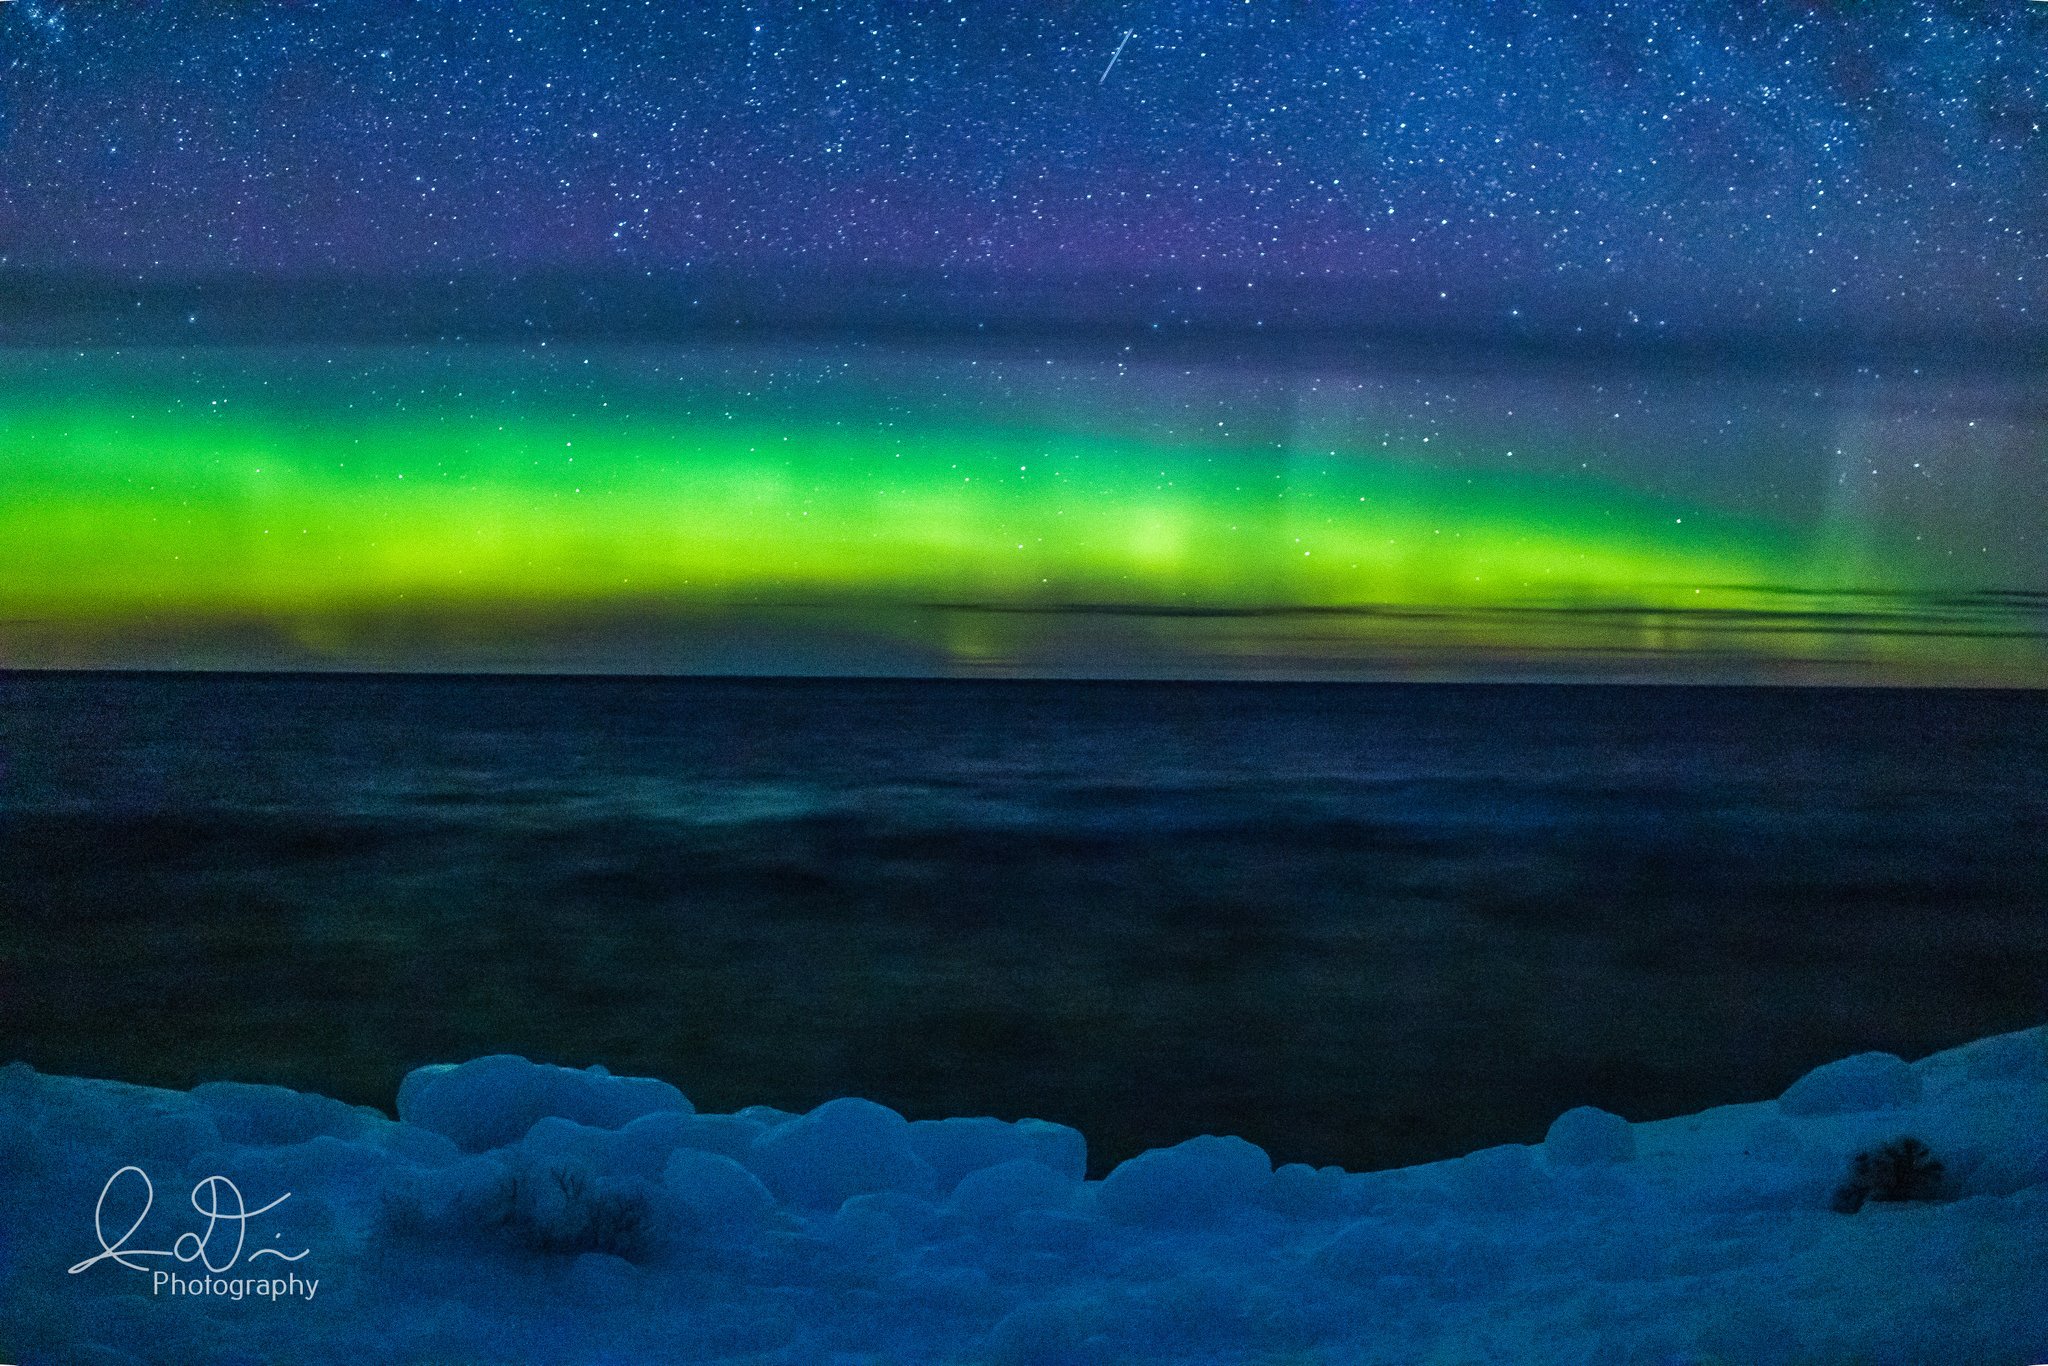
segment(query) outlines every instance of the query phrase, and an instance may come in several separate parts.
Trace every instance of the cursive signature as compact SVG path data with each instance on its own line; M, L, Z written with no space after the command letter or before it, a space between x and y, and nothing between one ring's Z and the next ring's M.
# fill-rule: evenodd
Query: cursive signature
M94 1229L102 1251L68 1268L74 1276L107 1259L129 1269L144 1271L151 1269L129 1258L171 1257L182 1263L199 1262L211 1273L224 1273L241 1260L249 1220L265 1213L290 1199L290 1191L255 1209L248 1209L238 1188L224 1175L207 1176L194 1185L190 1199L192 1206L206 1221L202 1231L181 1233L169 1249L146 1249L127 1246L148 1217L154 1201L154 1185L142 1168L128 1164L112 1174L102 1190L94 1210ZM128 1229L110 1243L104 1221L104 1207L114 1186L131 1173L141 1180L144 1190L144 1204ZM234 1243L225 1260L216 1265L211 1252L216 1231L224 1224L233 1225ZM249 1261L268 1255L293 1263L307 1256L306 1250L291 1254L264 1247L251 1253Z

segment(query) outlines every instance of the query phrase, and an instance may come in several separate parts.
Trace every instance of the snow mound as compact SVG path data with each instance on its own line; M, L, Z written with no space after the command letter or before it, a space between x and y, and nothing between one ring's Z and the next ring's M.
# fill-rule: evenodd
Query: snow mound
M272 1087L214 1084L183 1094L0 1067L0 1358L36 1363L457 1362L997 1363L1438 1362L2033 1362L2048 1352L2048 1029L1985 1040L1913 1063L1871 1053L1816 1069L1774 1100L1642 1124L1584 1106L1561 1115L1538 1146L1504 1145L1428 1166L1369 1173L1282 1164L1245 1140L1207 1135L1138 1156L1090 1182L1081 1134L1040 1120L909 1119L868 1100L834 1100L800 1116L765 1108L702 1116L669 1084L498 1057L413 1072L399 1092L398 1118ZM1924 1181L1898 1158L1925 1150Z
M1548 1163L1569 1166L1632 1161L1637 1153L1633 1128L1620 1117L1590 1106L1580 1106L1566 1112L1549 1127L1542 1147Z
M1096 1203L1102 1213L1113 1219L1141 1224L1180 1225L1215 1223L1229 1218L1242 1207L1258 1202L1270 1187L1273 1168L1264 1150L1236 1137L1200 1136L1168 1148L1148 1151L1117 1166L1102 1182Z
M1085 1173L1087 1160L1086 1140L1078 1130L1033 1118L1014 1123L983 1117L917 1121L910 1125L910 1144L913 1151L930 1165L944 1189L950 1189L970 1173L1016 1160L1034 1161L1079 1181Z
M413 1070L401 1083L396 1103L399 1119L453 1139L465 1151L478 1152L518 1142L537 1121L553 1117L601 1128L618 1128L642 1116L663 1111L690 1113L690 1104L674 1085L651 1079L614 1077L597 1066L583 1071L535 1063L511 1055L495 1055L456 1065L433 1065Z
M1913 1104L1921 1094L1921 1078L1905 1061L1889 1053L1869 1052L1824 1065L1801 1077L1779 1099L1780 1108L1793 1115L1814 1116L1894 1108Z

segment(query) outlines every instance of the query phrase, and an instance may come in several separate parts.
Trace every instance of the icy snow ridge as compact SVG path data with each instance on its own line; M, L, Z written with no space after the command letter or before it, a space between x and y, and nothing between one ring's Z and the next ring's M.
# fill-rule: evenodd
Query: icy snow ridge
M1561 1115L1541 1144L1503 1146L1423 1167L1368 1173L1281 1166L1241 1139L1207 1136L1144 1154L1089 1182L1081 1134L1044 1121L910 1120L870 1101L838 1099L799 1117L759 1106L733 1115L698 1114L673 1085L496 1057L413 1072L398 1094L399 1118L273 1087L214 1084L184 1094L0 1068L0 1360L43 1363L415 1362L1078 1363L2028 1363L2048 1360L2048 1028L1988 1039L1913 1063L1871 1053L1817 1069L1772 1101L1638 1125L1584 1106ZM1851 1215L1830 1208L1856 1154L1910 1135L1942 1165L1930 1199L1873 1196ZM174 1242L246 1289L170 1292L158 1272L205 1280L199 1260L144 1255L66 1270L110 1247L174 1252ZM246 1222L201 1216L223 1202L226 1176L246 1210L290 1198ZM146 1172L156 1201L140 1225L141 1177Z

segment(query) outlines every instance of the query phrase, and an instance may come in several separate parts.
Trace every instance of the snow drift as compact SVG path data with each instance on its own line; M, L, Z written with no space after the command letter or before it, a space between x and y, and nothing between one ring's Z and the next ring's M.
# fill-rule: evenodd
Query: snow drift
M800 1116L765 1108L700 1115L673 1085L494 1057L413 1072L398 1092L398 1118L276 1088L216 1083L180 1093L0 1068L0 1360L23 1363L616 1362L1908 1363L2048 1361L2048 1028L1988 1039L1913 1063L1872 1053L1816 1069L1776 1100L1637 1125L1584 1106L1561 1115L1541 1144L1494 1147L1451 1162L1371 1173L1282 1165L1242 1139L1206 1136L1144 1154L1089 1182L1083 1136L1058 1124L978 1118L913 1121L866 1100L839 1099Z

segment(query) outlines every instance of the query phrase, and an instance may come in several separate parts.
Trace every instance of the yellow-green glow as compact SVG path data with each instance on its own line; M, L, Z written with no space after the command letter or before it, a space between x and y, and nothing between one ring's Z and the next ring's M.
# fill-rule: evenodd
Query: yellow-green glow
M1176 439L967 403L906 403L886 388L783 403L723 402L714 382L635 390L616 399L572 368L447 371L422 358L386 357L369 373L320 354L212 354L183 375L162 357L50 359L0 392L0 647L27 662L104 655L140 632L174 657L180 631L204 638L222 623L260 623L311 661L401 663L372 648L399 621L437 663L490 663L493 637L521 638L522 662L546 668L549 636L639 621L673 634L794 612L798 628L895 639L962 667L1023 667L1082 619L1091 649L1178 653L1254 667L1265 657L1413 665L1417 657L1728 649L1727 613L1783 613L1783 592L1880 587L1813 533L1613 485L1461 461L1454 438L1308 450L1207 434ZM1735 650L1769 659L1810 657L1816 643L1802 616L1742 629ZM1865 633L1849 653L1906 670L1936 656L1923 637Z

